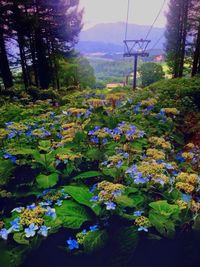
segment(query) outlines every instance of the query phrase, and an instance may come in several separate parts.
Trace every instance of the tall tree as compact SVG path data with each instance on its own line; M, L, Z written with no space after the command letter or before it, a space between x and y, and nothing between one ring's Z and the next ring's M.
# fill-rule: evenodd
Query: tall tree
M9 1L1 1L0 4L0 75L2 78L4 86L6 89L11 87L13 86L13 82L11 70L10 70L8 57L6 49L6 37L9 31L9 23L7 17L8 13Z

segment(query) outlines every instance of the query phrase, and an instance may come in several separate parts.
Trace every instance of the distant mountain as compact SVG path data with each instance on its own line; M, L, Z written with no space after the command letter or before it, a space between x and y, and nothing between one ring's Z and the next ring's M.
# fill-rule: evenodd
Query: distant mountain
M99 52L104 53L112 53L123 52L123 43L125 32L125 23L121 22L113 23L99 24L87 30L81 32L79 44L77 46L78 50L84 53L95 53ZM127 39L138 39L145 38L150 26L146 26L133 24L129 24L128 28L128 32ZM165 28L153 28L148 38L151 40L151 44L149 45L150 49L164 34ZM158 43L155 47L157 49L163 49L163 45L165 41L164 36Z

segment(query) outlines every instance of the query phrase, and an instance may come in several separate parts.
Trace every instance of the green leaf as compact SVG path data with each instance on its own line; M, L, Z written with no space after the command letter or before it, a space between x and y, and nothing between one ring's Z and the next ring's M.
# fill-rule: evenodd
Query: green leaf
M11 161L9 160L0 160L0 185L6 185L6 183L7 183L9 179L12 174L12 170L13 171L15 167Z
M13 236L13 240L14 238L15 242L21 245L29 245L29 241L25 238L25 234L20 232L21 233L15 233Z
M134 225L129 227L123 227L118 230L114 235L114 243L112 244L115 244L113 248L110 256L110 260L106 266L107 267L126 267L130 266L128 265L130 260L133 255L134 251L137 247L139 239L138 231L137 230Z
M129 208L135 207L135 203L134 203L133 199L132 199L125 195L120 196L116 197L116 203L120 205L120 206L127 207L131 207Z
M63 226L67 228L75 229L79 229L83 223L90 220L90 217L87 212L85 208L77 203L70 200L68 200L63 202L62 206L58 207L56 207L56 211L57 217L62 223Z
M156 213L155 211L151 211L149 214L149 219L151 223L161 235L162 235L169 238L173 238L175 233L175 225L172 220L165 218L167 217L161 216L162 215Z
M44 188L48 188L52 187L56 185L58 181L58 174L56 173L52 173L54 174L48 175L41 174L36 177L36 180L39 186L39 187Z
M97 231L91 231L87 233L84 239L83 245L84 247L84 252L89 254L102 248L103 248L108 238L107 232L104 230L99 230Z
M97 171L87 171L89 172L84 172L72 178L75 180L84 179L96 177L102 176L102 173Z
M49 152L51 148L51 141L49 140L42 140L39 142L39 146L38 146L40 150L47 152Z
M70 195L73 199L79 203L91 208L97 215L100 213L100 208L99 206L93 207L93 203L90 201L93 196L93 195L89 190L89 189L85 187L75 186L65 186L64 188L64 192Z
M103 156L102 152L100 150L96 148L91 148L91 149L87 151L86 156L88 159L93 160L101 160Z
M177 206L179 205L174 205L168 204L166 200L160 200L162 201L158 201L150 203L149 206L151 207L158 213L162 216L162 215L168 217L169 217L174 214L174 215L179 213L180 211L179 207Z

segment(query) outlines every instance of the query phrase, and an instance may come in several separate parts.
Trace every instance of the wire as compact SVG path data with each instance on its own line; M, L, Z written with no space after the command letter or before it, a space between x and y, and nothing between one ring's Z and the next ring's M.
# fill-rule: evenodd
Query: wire
M127 14L126 23L125 36L125 41L127 39L128 29L129 18L130 4L130 0L128 0Z
M164 0L162 5L154 21L153 22L153 23L150 28L145 38L146 40L148 38L154 26L162 11L165 5L166 1L167 0Z
M151 51L152 50L157 46L164 36L164 34L162 34L152 47L150 50Z

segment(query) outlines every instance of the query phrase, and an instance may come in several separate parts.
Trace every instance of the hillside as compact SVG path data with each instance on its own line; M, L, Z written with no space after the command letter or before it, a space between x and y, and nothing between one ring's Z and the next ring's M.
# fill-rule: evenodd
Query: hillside
M107 53L114 52L119 52L123 51L123 43L125 31L125 22L119 22L117 23L109 23L99 24L87 30L81 32L79 40L79 44L77 45L77 49L82 52L88 53L103 52ZM132 39L136 39L145 38L146 35L149 29L149 26L139 25L133 24L129 24L128 31L128 38ZM153 29L149 37L151 41L150 47L156 43L159 38L164 34L164 28L153 28ZM164 37L157 45L155 48L158 49L163 49L163 45L165 40Z

